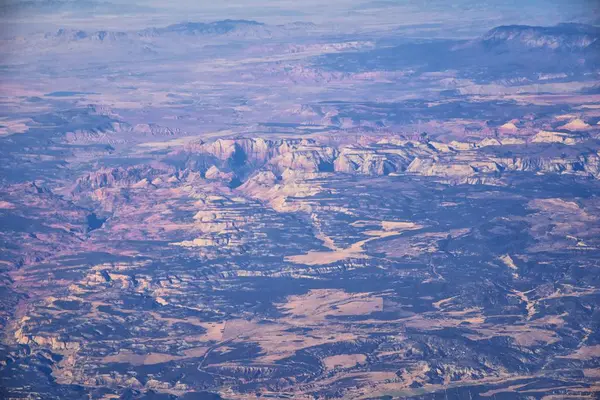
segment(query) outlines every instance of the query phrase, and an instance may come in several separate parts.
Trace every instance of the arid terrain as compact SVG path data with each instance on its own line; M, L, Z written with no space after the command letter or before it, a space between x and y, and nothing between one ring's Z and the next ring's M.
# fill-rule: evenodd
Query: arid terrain
M24 28L0 35L0 329L0 397L8 399L512 399L597 399L600 393L600 21L595 10L543 25L508 24L491 17L457 28L434 19L394 25L398 11L386 2L352 10L360 25L290 13L284 20L174 17L178 23L123 3L120 26L110 17L110 4L57 2L2 6L0 16ZM374 18L389 7L389 22Z

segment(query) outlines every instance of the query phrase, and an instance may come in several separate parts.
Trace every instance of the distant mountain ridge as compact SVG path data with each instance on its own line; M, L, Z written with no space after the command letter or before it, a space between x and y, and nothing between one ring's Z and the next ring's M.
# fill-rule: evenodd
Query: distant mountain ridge
M175 35L198 36L237 35L264 37L281 31L294 30L306 28L306 26L295 23L284 25L269 25L253 20L237 20L228 19L212 22L184 22L170 25L163 27L151 27L136 31L108 31L104 30L96 31L88 31L77 29L66 29L62 28L55 32L45 34L43 38L50 39L59 39L71 41L91 40L106 41L114 41L122 39L127 39L132 40L142 38L148 38Z
M225 19L227 20L216 21L207 23L199 22L186 22L175 24L173 24L163 28L147 28L137 33L143 36L150 35L158 35L168 33L174 33L196 35L225 34L240 29L258 27L264 27L265 24L252 20L237 20Z
M540 76L551 74L558 76L579 76L586 79L593 73L600 71L600 28L592 25L568 23L549 27L513 25L495 27L479 37L471 40L424 40L420 42L399 41L399 45L379 48L362 52L323 55L315 59L315 64L320 68L348 73L358 72L393 71L417 68L419 71L428 72L446 70L458 70L458 76L482 82L510 79L537 81Z
M485 46L494 47L502 45L511 46L522 46L526 48L543 48L557 50L582 50L598 43L600 36L600 27L584 24L568 23L564 23L549 27L518 25L501 26L491 29L477 41Z

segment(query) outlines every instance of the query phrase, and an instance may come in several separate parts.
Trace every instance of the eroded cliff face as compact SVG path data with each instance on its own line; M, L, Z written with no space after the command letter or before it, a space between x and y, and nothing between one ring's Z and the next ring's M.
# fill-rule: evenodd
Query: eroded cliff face
M88 198L103 205L103 210L108 212L123 204L123 193L135 194L150 191L181 190L180 187L200 188L208 184L224 185L243 196L266 202L279 211L311 211L309 199L320 194L336 192L328 183L340 176L382 177L387 176L422 176L447 184L487 184L497 186L507 185L514 173L524 173L548 175L570 175L597 179L600 175L600 160L595 139L569 144L563 142L541 143L513 137L488 138L475 142L463 142L453 141L449 143L427 140L418 141L392 136L360 144L323 144L317 139L287 139L269 140L261 138L236 138L186 144L182 149L173 150L165 155L163 160L128 167L102 168L79 177L70 191L73 198ZM181 244L188 247L228 245L229 241L222 238L212 237L185 241Z
M432 153L429 149L414 145L414 143L407 143L407 146L395 146L391 145L373 146L366 147L360 146L351 146L342 148L339 155L334 163L334 171L339 172L353 174L358 174L382 176L405 171L411 162L419 155L431 154Z
M185 154L190 158L201 157L204 161L200 168L189 161L185 167L179 169L163 162L124 168L101 168L78 179L74 191L80 192L111 187L123 187L156 185L162 182L174 182L198 173L206 179L225 182L234 188L243 184L243 188L271 187L277 184L289 184L303 177L336 173L356 175L379 176L409 174L450 179L463 183L482 181L473 178L487 179L496 178L509 172L526 172L544 174L572 174L597 178L600 174L600 157L590 141L579 145L563 143L541 143L534 141L528 145L516 143L512 140L485 139L477 143L465 143L455 142L448 144L430 141L426 142L387 139L366 145L324 145L314 140L297 139L267 140L260 138L245 138L241 139L220 139L209 143L188 147Z
M286 169L301 170L309 172L316 172L322 169L327 169L335 158L337 153L336 149L318 144L315 140L307 139L293 139L271 140L260 138L241 138L239 139L219 139L212 142L187 147L192 151L211 155L222 161L226 161L232 169L240 169L246 166L257 168L267 165L280 173Z
M513 171L540 173L561 173L587 175L593 177L598 177L598 152L592 149L595 142L571 142L563 140L568 134L547 136L545 132L540 132L527 146L522 138L485 139L475 143L459 142L444 143L432 141L415 141L390 138L366 145L324 145L315 140L286 139L274 141L257 138L217 140L190 151L212 155L222 162L230 172L243 171L245 176L249 177L261 171L271 171L279 180L287 170L296 173L339 173L378 176L406 173L428 176L462 178ZM209 176L217 176L216 171L212 169ZM231 174L223 177L230 178Z
M132 185L145 185L150 184L161 176L175 173L175 168L159 163L155 163L152 165L138 165L129 167L102 168L78 178L75 185L74 191L78 191L93 190L108 187L124 187Z

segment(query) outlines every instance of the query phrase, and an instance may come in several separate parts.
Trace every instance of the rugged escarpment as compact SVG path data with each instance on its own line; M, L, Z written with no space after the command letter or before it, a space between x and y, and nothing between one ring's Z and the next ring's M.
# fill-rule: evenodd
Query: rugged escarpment
M537 135L527 143L523 139L505 138L489 138L474 142L456 142L445 143L428 140L408 140L398 137L389 137L361 144L324 144L314 139L281 139L245 138L219 139L209 142L192 142L164 154L159 160L126 167L100 168L77 179L71 190L73 198L88 197L103 204L102 211L112 210L123 202L120 190L136 191L173 189L185 185L200 187L209 183L223 184L243 195L269 203L274 209L294 211L311 209L309 202L297 202L289 199L309 198L325 191L334 177L347 175L361 177L406 176L422 176L442 183L507 185L514 173L553 175L568 175L592 178L600 178L600 160L596 139L584 139L568 144L563 141L536 141Z
M215 157L219 161L218 170L228 172L223 176L230 179L235 176L244 182L251 175L260 171L270 171L280 179L286 170L296 173L337 173L378 176L406 173L429 176L463 178L514 171L540 173L562 173L586 175L593 177L599 177L598 163L599 158L595 139L565 140L570 134L547 135L543 131L533 137L529 146L521 139L485 139L475 143L452 142L448 144L432 141L419 141L390 138L364 145L324 145L315 140L297 139L267 140L260 138L220 139L213 142L188 146L187 151L191 154L203 154ZM211 177L221 176L213 169L209 173Z
M94 190L105 187L120 186L126 186L135 184L142 185L151 183L160 176L167 174L175 174L175 168L165 165L156 164L154 165L143 165L128 167L101 168L82 177L77 180L74 190L79 192L88 189Z
M600 29L594 26L581 24L569 23L565 23L550 27L525 26L521 25L503 26L492 29L480 38L480 42L488 46L510 45L515 46L521 46L524 48L547 48L560 51L569 51L585 49L597 43L600 36Z
M280 173L287 169L302 170L308 172L316 172L329 169L337 155L337 149L319 144L314 140L308 139L291 139L271 140L259 138L241 138L239 139L219 139L213 142L187 146L190 151L209 154L215 157L219 160L227 162L228 166L233 169L241 169L248 166L256 168L266 167L271 168Z

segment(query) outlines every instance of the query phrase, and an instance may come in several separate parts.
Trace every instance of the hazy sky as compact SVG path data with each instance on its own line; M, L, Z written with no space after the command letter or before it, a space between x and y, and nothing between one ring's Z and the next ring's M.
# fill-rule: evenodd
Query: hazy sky
M3 12L4 30L24 31L52 29L63 26L93 29L133 29L150 26L158 26L181 21L208 21L229 18L255 19L266 23L280 23L294 21L308 21L320 24L334 24L345 30L350 29L367 30L379 27L434 23L444 25L454 31L474 32L505 24L526 24L549 25L561 22L574 22L599 23L599 0L493 0L483 1L461 0L307 0L232 0L202 1L182 0L177 1L139 0L135 1L115 0L37 0L32 1L6 0L1 4L27 4L16 14Z

